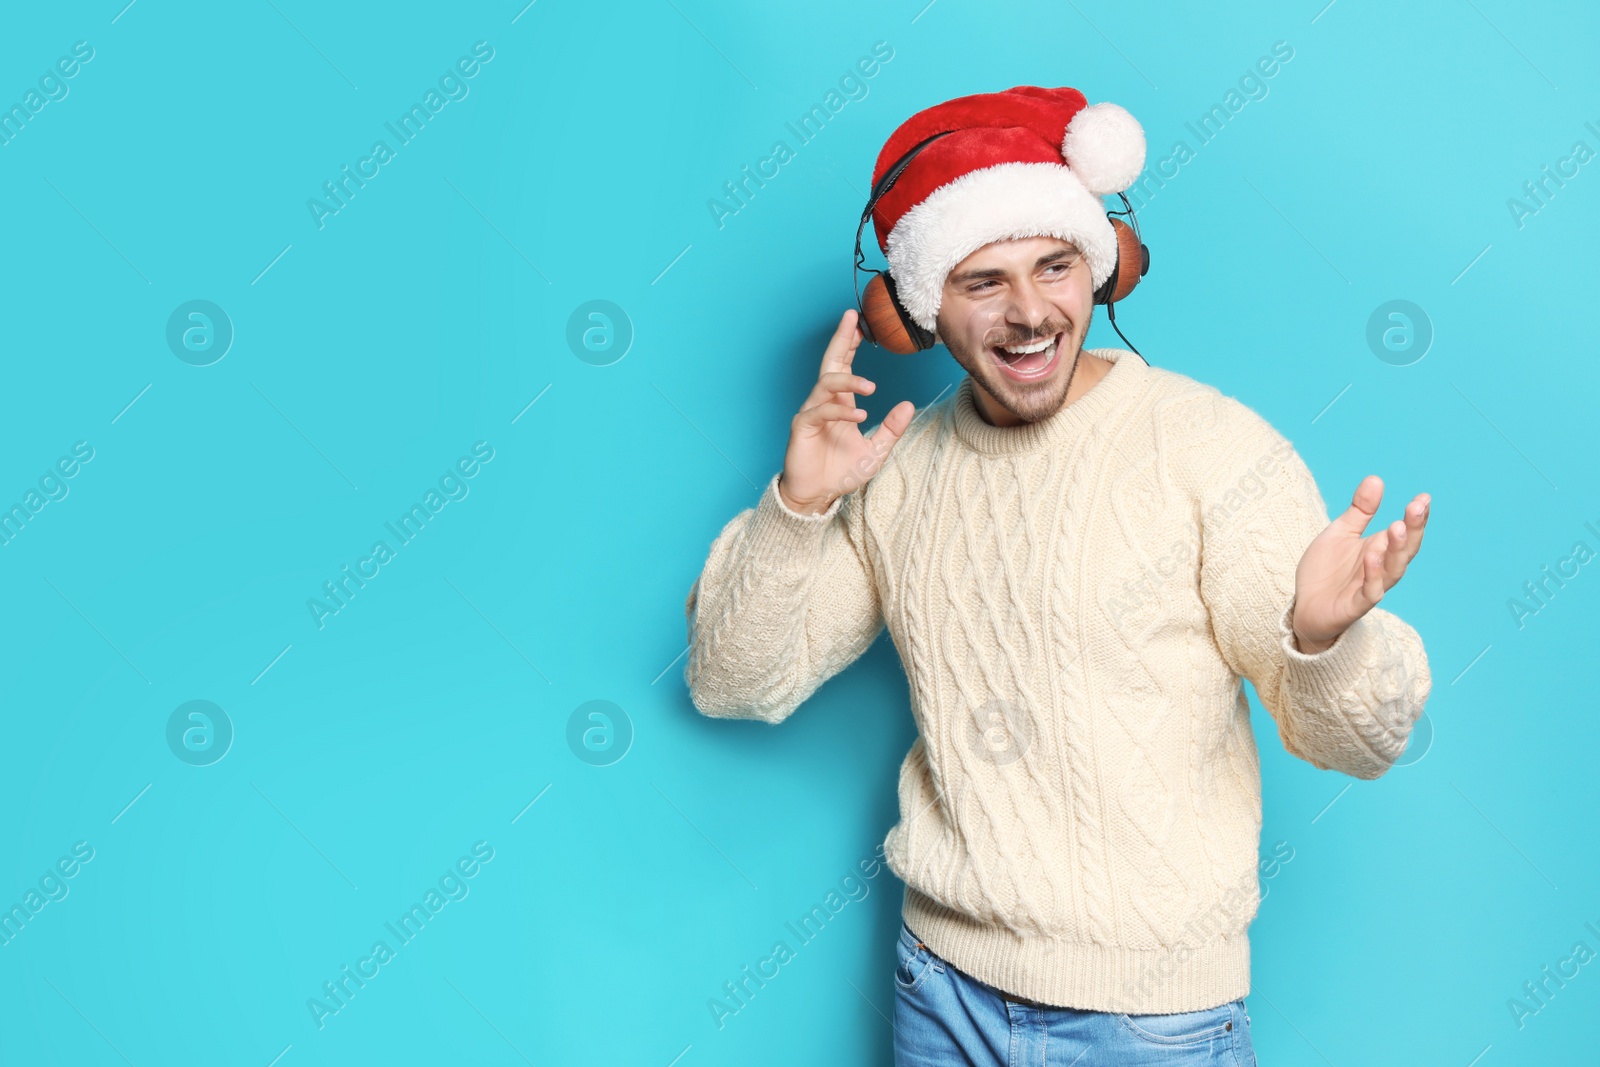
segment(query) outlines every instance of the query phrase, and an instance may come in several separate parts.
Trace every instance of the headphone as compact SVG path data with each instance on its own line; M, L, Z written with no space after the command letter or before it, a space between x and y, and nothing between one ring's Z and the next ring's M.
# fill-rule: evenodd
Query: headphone
M915 156L934 141L952 131L943 131L927 138L908 151L875 183L857 229L853 275L860 323L865 338L893 353L904 355L929 349L935 344L934 332L919 325L901 304L891 272L865 266L861 245L862 233L878 201L888 192ZM1114 304L1126 297L1149 270L1149 249L1142 241L1134 211L1125 194L1118 194L1126 210L1106 213L1113 228L1117 254L1110 276L1095 290L1094 303L1106 305L1111 324L1127 346L1143 358L1115 324ZM877 276L868 281L864 294L859 287L859 272L864 270ZM1133 225L1123 222L1117 215L1127 215Z

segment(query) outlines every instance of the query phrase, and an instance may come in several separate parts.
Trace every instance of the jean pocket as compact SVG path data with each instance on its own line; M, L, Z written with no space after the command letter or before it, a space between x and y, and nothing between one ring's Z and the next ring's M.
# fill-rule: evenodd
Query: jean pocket
M1187 1012L1148 1014L1119 1014L1119 1020L1123 1028L1145 1042L1168 1046L1204 1043L1229 1034L1235 1025L1235 1016L1232 1003L1227 1003L1213 1008Z
M896 949L897 955L895 979L898 988L908 993L916 990L932 968L935 958L931 952L903 922Z

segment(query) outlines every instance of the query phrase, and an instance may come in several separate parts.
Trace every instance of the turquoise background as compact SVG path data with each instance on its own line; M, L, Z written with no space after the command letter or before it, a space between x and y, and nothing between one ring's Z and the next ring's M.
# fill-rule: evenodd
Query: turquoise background
M1118 319L1145 357L1245 400L1297 444L1336 513L1368 472L1386 479L1385 523L1418 491L1435 502L1422 554L1384 603L1423 633L1436 681L1418 742L1384 779L1359 783L1288 757L1256 704L1265 793L1264 855L1288 843L1254 926L1253 1034L1263 1064L1550 1064L1591 1054L1600 965L1585 965L1519 1027L1507 1002L1600 929L1594 642L1600 579L1585 565L1520 625L1508 604L1582 543L1600 550L1593 346L1600 163L1588 162L1519 226L1507 202L1581 140L1600 150L1594 8L1484 0L1408 5L981 4L968 0L739 5L701 0L332 6L277 0L225 5L113 0L11 9L0 42L0 102L18 101L80 40L94 55L0 150L7 241L0 265L6 416L0 424L0 504L10 508L81 440L94 455L0 552L6 662L0 813L0 907L19 902L78 841L94 854L0 951L0 1062L24 1064L889 1064L900 883L885 869L721 1028L707 1003L872 854L896 818L894 776L913 735L904 678L888 637L779 728L701 718L683 684L684 598L715 535L780 466L789 423L850 292L849 249L877 149L899 121L942 98L1022 84L1072 85L1125 106L1145 125L1153 164L1183 138L1194 154L1139 212L1153 267ZM320 229L307 205L480 40L494 57ZM878 43L894 56L738 213L717 223L707 204ZM307 605L481 441L494 452L453 499L320 629ZM319 1030L308 1004L480 842L494 857ZM924 406L960 378L944 350L906 359L865 348L857 366L878 382L869 423L902 398ZM235 335L224 357L197 367L168 347L168 318L192 299L222 307ZM234 733L223 759L195 767L167 743L168 718L192 699L221 707ZM1420 306L1434 335L1424 358L1379 358L1366 339L1374 309L1397 298ZM1187 129L1282 40L1294 54L1206 145ZM568 319L591 299L622 308L632 344L601 359L568 346ZM614 703L608 766L584 761L568 723L590 700ZM1098 316L1091 345L1122 344Z

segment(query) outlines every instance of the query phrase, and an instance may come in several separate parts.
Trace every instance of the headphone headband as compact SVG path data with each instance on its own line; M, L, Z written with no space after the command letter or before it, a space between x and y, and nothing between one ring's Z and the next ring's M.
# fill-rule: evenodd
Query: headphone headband
M864 228L877 203L892 187L913 159L925 148L935 140L953 131L942 131L927 138L914 146L893 165L873 187L859 223L855 240L855 269L883 275L882 271L865 266L861 245L861 240ZM859 281L857 276L856 283L857 300L860 304Z

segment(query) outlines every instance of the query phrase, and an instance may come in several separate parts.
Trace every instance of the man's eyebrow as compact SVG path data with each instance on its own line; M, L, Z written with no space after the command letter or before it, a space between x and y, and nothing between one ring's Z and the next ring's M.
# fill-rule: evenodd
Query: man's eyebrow
M1006 276L1008 272L999 268L991 268L987 269L975 269L962 272L951 277L951 281L958 284L968 281L989 278L1001 278Z
M951 281L957 285L970 281L991 278L1004 278L1008 272L1000 268L968 270L951 276ZM1077 248L1062 248L1043 255L1035 262L1035 269L1067 257L1076 258L1082 254Z

